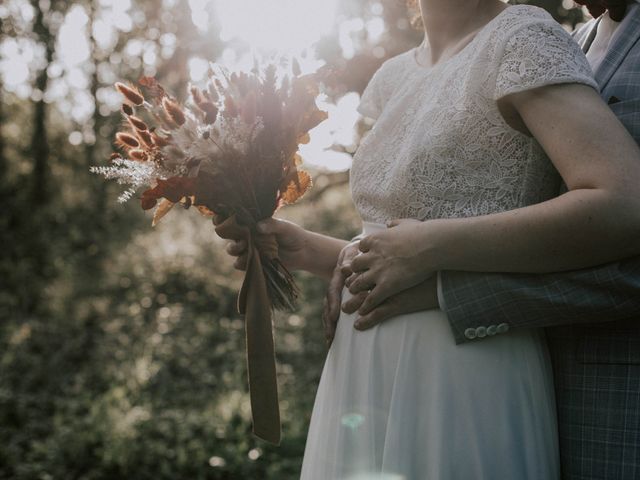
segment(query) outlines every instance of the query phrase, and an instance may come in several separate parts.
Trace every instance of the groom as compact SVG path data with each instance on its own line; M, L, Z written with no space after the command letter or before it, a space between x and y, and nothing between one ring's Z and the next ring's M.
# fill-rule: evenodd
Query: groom
M397 295L362 317L369 327L399 314L439 307L447 313L455 340L459 344L474 342L520 328L545 327L554 368L563 480L640 480L640 257L579 271L542 275L441 272L436 296L434 279ZM592 67L604 99L640 145L640 0L577 0L598 17L574 33L574 37L583 48ZM347 258L337 269L329 291L325 320L331 335L336 319L343 279L350 274ZM358 309L364 297L360 293L342 306L350 314Z

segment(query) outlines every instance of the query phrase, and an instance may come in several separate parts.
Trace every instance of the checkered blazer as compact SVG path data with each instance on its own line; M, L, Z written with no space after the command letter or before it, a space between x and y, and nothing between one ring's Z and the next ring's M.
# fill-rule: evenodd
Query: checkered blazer
M481 274L461 272L440 272L442 308L447 312L456 342L482 341L481 337L503 332L509 328L545 327L553 363L557 399L563 480L640 480L640 257L588 269L559 274ZM636 8L624 30L620 31L595 74L602 96L640 145L640 8ZM573 36L586 49L593 40L598 21L592 20Z

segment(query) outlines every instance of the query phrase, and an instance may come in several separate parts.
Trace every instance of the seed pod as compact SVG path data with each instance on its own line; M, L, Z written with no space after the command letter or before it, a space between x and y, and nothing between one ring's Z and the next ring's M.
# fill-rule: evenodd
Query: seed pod
M121 146L127 149L130 148L137 148L141 145L136 138L132 135L128 133L122 132L118 132L116 135L116 143Z
M151 136L149 132L145 130L138 130L137 132L136 130L136 135L141 142L148 148L149 148L153 147L154 143Z
M181 108L177 104L166 97L164 97L162 101L163 108L167 114L176 125L181 126L185 123L186 119L184 113Z
M136 130L140 131L144 131L148 130L148 126L147 125L143 120L138 117L131 115L127 118L129 122Z
M170 144L170 137L163 137L158 134L155 131L150 133L153 141L156 146L161 148L166 146Z
M218 108L212 103L208 101L204 102L197 106L205 115L205 120L204 118L206 124L214 124L217 117L218 112Z
M128 86L122 83L118 82L115 85L116 89L129 101L131 105L137 106L141 106L144 102L144 98L142 94L136 87Z
M134 160L141 161L146 161L148 157L145 151L141 149L133 149L128 152L129 157Z
M122 112L125 116L128 116L133 115L134 112L133 107L132 107L128 104L124 103L126 104L122 104L121 108Z
M224 101L225 108L224 113L225 111L226 116L233 118L237 116L238 114L238 109L235 103L231 97L226 97Z
M194 102L198 107L204 102L206 101L204 97L203 93L199 88L195 87L191 87L190 91Z

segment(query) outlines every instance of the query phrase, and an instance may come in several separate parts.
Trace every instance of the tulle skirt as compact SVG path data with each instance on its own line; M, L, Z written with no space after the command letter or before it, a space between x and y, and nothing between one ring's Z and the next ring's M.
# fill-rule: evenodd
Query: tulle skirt
M384 480L552 480L560 478L555 403L550 362L541 331L525 330L496 335L456 346L445 313L438 309L395 317L363 333L352 328L356 315L341 314L335 338L327 357L314 405L301 474L303 480L371 479ZM375 224L365 224L365 234L382 227ZM343 299L350 295L345 289Z

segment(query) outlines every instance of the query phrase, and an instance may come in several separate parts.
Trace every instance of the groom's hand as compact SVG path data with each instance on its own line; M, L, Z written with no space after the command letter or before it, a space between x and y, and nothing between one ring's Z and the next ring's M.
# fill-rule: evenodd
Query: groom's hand
M342 309L346 314L351 314L357 311L360 315L353 326L359 330L366 330L389 319L400 315L438 308L437 287L437 276L433 276L423 282L398 293L390 297L370 311L360 310L368 292L360 292L347 301L342 305Z
M337 324L340 314L342 291L345 283L345 279L353 273L350 266L352 259L359 254L359 241L353 241L344 247L340 253L330 281L324 303L323 316L323 322L327 343L330 344L334 338Z

